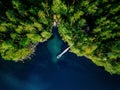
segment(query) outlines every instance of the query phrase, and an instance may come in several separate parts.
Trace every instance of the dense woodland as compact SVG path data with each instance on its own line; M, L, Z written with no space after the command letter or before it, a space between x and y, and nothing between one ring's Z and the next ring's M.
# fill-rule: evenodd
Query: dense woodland
M0 17L0 53L3 59L4 58L6 60L12 60L16 61L25 59L28 56L35 50L33 50L34 48L32 47L36 44L34 43L42 42L50 38L51 34L51 22L50 13L48 13L50 9L49 7L49 3L47 1L47 3L43 0L39 0L35 2L33 1L35 0L3 0L1 1L0 2L0 12L1 10Z
M69 46L71 46L70 51L78 55L79 56L85 56L90 59L96 64L99 66L103 66L106 70L112 74L120 74L120 20L120 16L118 12L120 12L120 2L117 0L35 0L1 0L0 3L0 12L1 10L0 17L0 51L1 57L5 59L6 60L12 60L16 61L25 59L32 51L31 46L38 42L42 42L46 40L52 36L51 30L53 22L53 15L56 14L57 16L58 29L61 36L64 41L68 43Z
M113 74L114 73L120 74L120 16L118 12L120 12L120 2L116 0L74 0L70 2L67 2L67 0L64 3L65 6L64 7L63 11L66 11L66 14L65 12L61 14L61 25L59 26L59 30L61 37L62 35L63 40L67 42L71 48L71 52L73 52L77 54L79 56L85 56L90 59L96 64L99 66L104 66L105 70L106 70ZM62 10L63 9L59 10L62 11Z

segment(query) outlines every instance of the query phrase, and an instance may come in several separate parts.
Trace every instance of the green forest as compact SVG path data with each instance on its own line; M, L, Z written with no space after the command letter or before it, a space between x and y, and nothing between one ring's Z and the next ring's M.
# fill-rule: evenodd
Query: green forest
M70 47L70 51L74 53L78 56L84 56L88 58L93 61L96 65L104 67L106 71L107 71L112 74L120 74L120 19L120 14L119 16L120 8L120 2L117 0L35 0L1 0L0 3L0 12L1 10L0 17L0 55L3 59L8 60L18 61L26 59L29 55L34 52L34 47L36 43L43 42L50 38L52 35L52 29L54 20L53 16L56 15L56 19L58 24L57 26L59 31L59 33L63 41L67 43Z

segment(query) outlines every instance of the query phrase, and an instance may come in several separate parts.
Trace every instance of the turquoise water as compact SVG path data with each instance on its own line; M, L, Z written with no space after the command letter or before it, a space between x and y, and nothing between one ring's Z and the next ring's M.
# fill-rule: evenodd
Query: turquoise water
M120 76L114 75L110 75L109 73L105 72L103 68L99 67L98 67L85 57L77 57L75 54L68 52L58 60L56 58L57 55L61 52L67 47L68 47L67 44L62 41L58 33L56 28L54 28L53 37L51 37L51 39L46 42L42 43L37 46L36 55L33 56L31 60L28 60L23 63L24 62L19 62L5 61L1 59L0 60L0 90L120 90Z
M54 31L53 36L49 41L48 43L47 41L47 47L50 53L51 53L52 59L53 62L57 62L58 61L56 57L57 57L57 56L61 51L61 47L63 42L62 41L60 38L60 37L57 31L56 32L57 28L55 26L54 29L55 27Z

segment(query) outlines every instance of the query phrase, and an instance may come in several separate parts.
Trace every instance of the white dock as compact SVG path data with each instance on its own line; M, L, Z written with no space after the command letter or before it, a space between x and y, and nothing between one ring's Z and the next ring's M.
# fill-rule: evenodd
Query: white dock
M64 54L71 48L69 47L65 49L62 53L57 56L57 59L61 58L63 54Z

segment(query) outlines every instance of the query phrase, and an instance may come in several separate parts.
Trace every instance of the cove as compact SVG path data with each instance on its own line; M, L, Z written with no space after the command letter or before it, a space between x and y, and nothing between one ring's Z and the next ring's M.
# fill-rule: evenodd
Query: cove
M23 63L24 62L19 62L7 61L0 59L0 90L120 90L120 84L119 86L120 80L120 76L116 75L111 75L105 71L104 70L103 68L99 67L94 64L88 59L84 57L78 57L74 54L69 52L65 53L59 60L55 57L60 53L66 48L68 47L66 43L62 41L57 31L59 31L54 26L53 31L53 37L52 37L47 41L43 43L41 43L37 46L35 54L32 58L31 60L27 60Z

